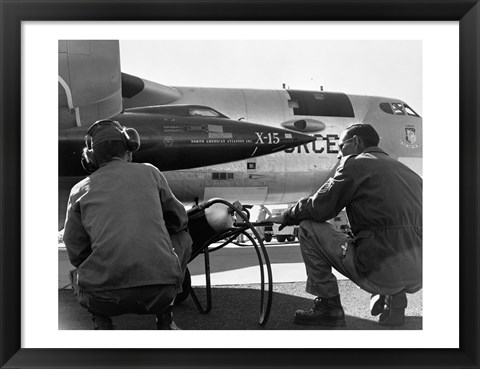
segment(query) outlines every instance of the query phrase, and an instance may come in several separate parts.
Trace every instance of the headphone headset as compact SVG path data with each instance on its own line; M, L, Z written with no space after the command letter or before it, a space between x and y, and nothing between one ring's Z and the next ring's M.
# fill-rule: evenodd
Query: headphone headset
M90 174L99 168L99 166L94 156L92 131L102 126L111 126L118 130L123 136L125 145L128 152L134 152L138 150L140 146L140 137L137 131L133 128L128 128L123 126L117 121L107 119L105 120L100 120L94 123L88 130L84 139L85 143L85 147L83 149L81 163L84 169Z

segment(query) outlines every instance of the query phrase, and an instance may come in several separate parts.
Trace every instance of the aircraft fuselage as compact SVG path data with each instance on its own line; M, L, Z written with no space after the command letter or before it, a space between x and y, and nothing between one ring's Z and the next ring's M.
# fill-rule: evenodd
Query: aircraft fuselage
M267 90L180 87L172 87L170 104L200 104L208 106L241 123L245 121L257 123L271 127L285 128L291 131L310 135L316 139L312 142L262 157L181 171L164 172L176 195L186 203L191 203L195 197L201 201L213 197L222 197L228 200L238 200L256 204L271 204L296 202L300 197L312 194L328 179L338 164L338 142L341 132L351 124L363 122L373 124L381 138L380 147L393 157L405 163L420 174L422 170L422 119L401 100L382 97L351 95L318 91ZM124 99L124 107L147 104L155 101L156 84L144 80L144 89L130 99Z
M187 205L217 197L232 201L238 200L246 204L279 204L292 203L315 192L333 173L338 163L338 140L343 130L353 123L371 123L381 136L380 147L393 157L405 163L418 173L422 175L422 118L401 100L392 98L354 95L317 91L235 89L216 88L170 87L129 76L136 84L132 86L123 84L122 89L129 92L123 101L124 112L115 118L125 125L139 130L143 145L134 155L134 161L149 162L162 169L176 197ZM67 189L82 177L82 172L78 170L83 137L87 127L79 127L60 131L60 153L69 152L69 157L60 158L60 201L68 197ZM217 117L179 117L177 113L169 115L164 112L172 107L197 105L210 108L221 114ZM284 147L276 141L281 137L290 146ZM308 141L293 143L295 137ZM73 141L77 148L72 151ZM65 145L70 145L66 152Z

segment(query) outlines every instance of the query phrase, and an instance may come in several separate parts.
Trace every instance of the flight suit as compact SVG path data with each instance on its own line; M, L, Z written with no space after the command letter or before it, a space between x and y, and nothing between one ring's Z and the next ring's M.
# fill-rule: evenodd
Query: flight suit
M257 222L261 222L265 220L267 218L267 214L269 218L270 216L271 218L272 214L269 209L263 206L262 205L258 213ZM265 239L264 238L265 232L265 227L263 226L259 227L256 227L257 232L261 240Z
M337 281L331 270L332 266L365 290L373 294L391 295L401 292L413 293L421 289L422 283L422 179L405 165L390 157L378 147L368 147L361 154L347 156L342 159L334 175L312 196L300 199L298 203L284 213L284 225L299 225L299 235L301 248L307 271L307 292L324 298L328 298L339 295ZM346 235L325 222L338 214L345 207L355 239L351 239Z
M139 312L148 312L152 307L156 310L166 309L181 288L186 264L190 256L192 241L187 231L188 217L183 205L176 199L169 187L165 178L157 168L149 164L133 163L114 158L72 188L69 199L64 232L64 240L70 261L77 269L72 275L72 284L76 292L80 304L90 310L96 305L107 312L97 311L111 316L123 313L138 302ZM121 299L127 299L130 295L135 303L118 304ZM140 297L145 294L145 300Z

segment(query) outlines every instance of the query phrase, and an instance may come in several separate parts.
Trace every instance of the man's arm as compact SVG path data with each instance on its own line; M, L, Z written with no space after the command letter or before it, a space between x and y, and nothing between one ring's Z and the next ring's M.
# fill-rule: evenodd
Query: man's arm
M352 167L351 163L345 167L346 162L343 162L336 171L335 175L326 182L314 195L300 199L297 203L283 214L284 220L282 224L287 225L298 225L302 220L307 219L317 222L324 222L334 217L347 205L352 201L356 189L352 174Z
M163 175L159 170L155 168L157 172L159 180L159 185L160 197L163 211L164 219L167 229L170 234L174 234L182 231L187 230L188 224L188 216L184 206L175 196L172 192L169 186L167 181Z
M284 215L278 215L280 216L275 216L268 218L268 222L279 224L280 224L279 230L281 230L286 226L285 219ZM266 219L265 221L267 221Z

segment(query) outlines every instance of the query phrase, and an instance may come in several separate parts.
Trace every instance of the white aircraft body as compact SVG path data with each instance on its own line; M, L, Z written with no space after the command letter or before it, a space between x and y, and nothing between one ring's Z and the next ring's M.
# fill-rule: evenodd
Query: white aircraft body
M421 175L422 169L422 119L404 102L398 99L381 97L352 95L319 91L266 90L184 87L169 87L143 80L135 82L144 85L140 92L130 98L124 98L124 107L128 109L135 106L156 105L159 101L169 104L199 104L211 107L234 120L254 122L271 127L285 128L317 137L315 142L265 156L211 166L166 172L166 176L176 195L187 204L197 197L200 201L213 197L221 197L228 200L237 200L250 204L282 204L295 202L301 197L312 194L327 180L338 164L338 142L340 134L345 128L354 123L371 123L381 136L380 146L390 155L405 163ZM124 86L135 81L136 77L124 75Z

